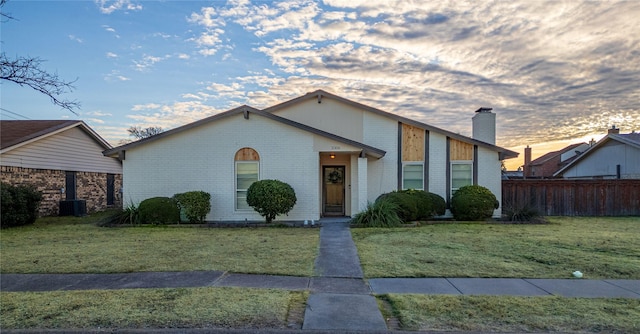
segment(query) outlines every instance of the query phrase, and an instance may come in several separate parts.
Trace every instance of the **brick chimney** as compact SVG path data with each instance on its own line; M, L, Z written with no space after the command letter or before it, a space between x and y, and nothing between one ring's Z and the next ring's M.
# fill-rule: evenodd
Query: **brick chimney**
M493 108L479 108L476 112L475 116L472 119L472 138L490 144L495 145L496 135L496 114L491 112Z
M527 146L524 150L524 158L523 175L526 179L526 177L530 177L530 167L532 150L527 144Z
M620 129L618 127L617 129L615 125L611 125L613 126L609 129L608 130L608 134L618 134L620 133Z

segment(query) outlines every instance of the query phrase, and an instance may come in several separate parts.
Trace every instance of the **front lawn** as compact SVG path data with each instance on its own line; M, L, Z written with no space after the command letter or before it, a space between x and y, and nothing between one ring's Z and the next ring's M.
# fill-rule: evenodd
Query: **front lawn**
M0 251L2 258L0 269L2 273L113 273L128 272L217 270L244 273L301 276L311 276L318 247L319 229L289 228L213 228L191 227L129 227L115 228L97 227L94 223L105 214L98 214L87 217L49 217L39 219L34 225L1 230Z
M286 328L291 323L300 323L299 314L302 314L307 293L264 289L216 288L183 288L179 289L141 289L93 291L14 292L4 292L0 294L2 308L1 329L70 329L179 328Z
M609 218L551 217L551 224L537 225L515 225L472 223L446 223L410 228L383 229L377 228L360 228L351 230L366 277L492 277L533 278L570 278L572 272L578 270L584 273L584 278L640 279L640 217Z
M563 333L576 332L605 333L638 333L640 329L640 300L636 299L567 298L559 297L520 297L498 296L453 296L431 295L399 295L395 294L378 297L391 305L393 316L397 317L403 330L425 331L522 332L559 332Z

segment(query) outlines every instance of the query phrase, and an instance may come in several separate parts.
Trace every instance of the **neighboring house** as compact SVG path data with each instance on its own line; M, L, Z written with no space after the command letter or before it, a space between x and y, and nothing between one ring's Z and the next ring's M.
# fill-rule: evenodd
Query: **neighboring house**
M527 146L525 149L525 162L523 170L523 174L524 178L552 178L556 172L578 157L578 156L586 151L591 145L584 143L579 143L570 145L560 150L547 153L532 161L531 160L531 148Z
M609 130L607 135L586 151L554 174L554 176L569 179L640 179L640 133L633 132L626 134L620 134L618 129L614 127Z
M246 202L246 192L252 182L263 179L278 179L291 185L296 192L297 204L284 220L318 219L323 216L351 216L361 211L381 194L399 189L422 189L438 194L447 200L456 189L464 185L478 184L488 188L501 200L501 159L517 157L517 153L494 145L495 139L495 114L484 108L479 109L474 118L474 139L380 110L319 90L263 110L242 106L160 134L155 136L105 151L106 156L121 158L123 165L124 203L138 203L153 196L169 196L186 191L201 190L211 193L212 210L207 217L207 221L238 221L263 219ZM501 212L499 208L494 214L497 218Z
M40 208L40 215L58 215L61 201L86 200L86 212L99 211L111 206L122 207L120 190L122 181L122 163L117 159L105 157L102 152L113 147L82 121L60 120L1 120L0 125L0 155L1 181L16 185L26 184L35 186L44 195Z

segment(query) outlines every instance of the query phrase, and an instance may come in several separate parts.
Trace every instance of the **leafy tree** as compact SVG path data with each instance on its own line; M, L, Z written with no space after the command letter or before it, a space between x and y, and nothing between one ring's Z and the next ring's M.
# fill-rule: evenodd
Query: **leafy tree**
M0 55L0 79L16 83L21 86L29 87L49 97L54 105L57 105L77 115L76 111L80 106L79 102L67 100L60 97L64 93L73 91L75 88L73 85L77 79L72 81L65 81L60 78L57 73L51 73L42 68L43 61L40 57L17 56L13 58L8 57L4 51ZM0 16L4 19L10 20L14 18L2 10L8 0L0 0Z

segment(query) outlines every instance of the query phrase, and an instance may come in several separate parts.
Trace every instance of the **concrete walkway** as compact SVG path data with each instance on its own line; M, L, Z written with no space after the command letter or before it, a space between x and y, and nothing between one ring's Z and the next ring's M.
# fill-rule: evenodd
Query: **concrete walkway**
M303 323L303 330L349 330L382 331L387 329L386 323L378 307L376 299L372 296L369 288L364 279L356 248L351 235L348 221L323 222L320 233L320 243L318 256L315 262L315 270L317 277L312 280L318 279L335 288L322 291L313 291L308 300Z

